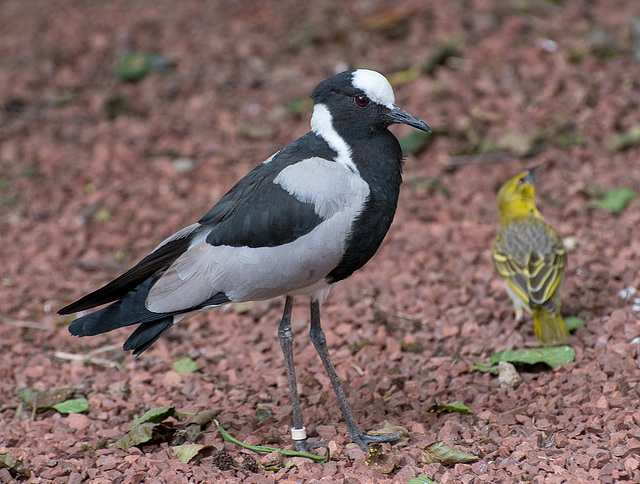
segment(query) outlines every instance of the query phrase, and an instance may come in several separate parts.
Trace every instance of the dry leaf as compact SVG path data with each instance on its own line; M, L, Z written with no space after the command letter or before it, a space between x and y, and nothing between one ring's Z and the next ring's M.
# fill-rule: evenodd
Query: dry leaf
M395 469L396 463L396 456L395 449L389 446L389 450L385 453L381 444L376 443L371 445L371 447L365 459L366 466L374 470L377 470L386 474L390 473Z
M431 444L422 451L422 461L427 464L432 463L440 463L444 465L449 465L457 463L467 463L477 461L478 457L468 453L459 450L448 445L440 441Z
M386 419L382 428L378 430L373 430L368 432L369 435L376 436L385 435L395 433L399 434L399 438L397 441L405 442L409 440L409 434L408 430L404 427L391 425Z

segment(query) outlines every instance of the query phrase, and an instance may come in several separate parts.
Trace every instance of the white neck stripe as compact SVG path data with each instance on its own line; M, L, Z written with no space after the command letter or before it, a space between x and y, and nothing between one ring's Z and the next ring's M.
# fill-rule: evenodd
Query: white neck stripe
M332 117L330 112L324 104L315 104L311 121L311 127L313 132L324 139L327 143L337 154L335 161L345 166L355 173L359 172L352 160L351 153L351 149L341 136L335 130L332 123Z

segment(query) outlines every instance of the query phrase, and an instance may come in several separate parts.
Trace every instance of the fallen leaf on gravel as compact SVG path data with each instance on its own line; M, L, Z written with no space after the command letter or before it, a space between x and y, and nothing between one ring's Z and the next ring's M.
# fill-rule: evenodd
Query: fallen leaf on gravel
M473 412L465 405L462 402L456 401L451 403L442 405L433 405L427 410L430 412L442 412L440 411L449 412L456 412L462 414L472 414Z
M173 427L162 423L145 422L138 425L131 429L120 439L115 444L120 450L128 451L130 447L137 446L141 444L159 442L169 441L174 432Z
M365 459L366 466L374 470L377 470L383 473L388 474L392 472L396 465L396 454L394 448L390 448L388 452L384 452L382 445L378 443L373 443Z
M174 417L178 415L178 413L173 406L167 406L163 407L159 407L148 410L145 414L134 421L129 428L129 431L140 425L144 423L158 423L163 421L169 417Z
M427 464L434 463L439 463L443 465L449 465L457 463L468 463L478 460L477 456L464 452L450 446L441 441L430 444L422 452L422 461Z
M609 148L612 153L615 153L636 146L640 144L640 125L636 125L628 131L622 132L614 132L611 136L609 143Z
M267 408L258 408L256 411L256 417L257 417L259 421L265 420L267 418L271 416L273 416L273 411Z
M40 391L30 388L26 388L19 393L19 398L28 404L28 408L38 410L51 408L54 405L65 401L77 391L72 388L61 389L50 391Z
M88 410L88 402L86 398L78 398L76 399L70 399L60 403L50 406L54 409L60 413L66 414L69 413L80 413L84 412Z
M417 477L410 480L407 484L438 484L438 483L425 476L421 476L423 477Z
M552 368L558 367L573 361L575 357L575 351L570 346L560 346L562 347L541 348L526 350L506 350L492 355L490 359L491 364L495 365L502 361L523 363L528 364L545 363Z
M25 468L23 462L8 453L0 453L0 468L7 468L11 473L15 475L27 476L31 475L29 469Z
M190 461L204 450L211 449L215 448L211 445L207 444L203 445L195 444L184 444L186 445L173 446L172 448L181 462L186 463Z
M621 188L619 189L614 189L607 192L605 194L601 199L597 201L597 206L602 209L606 210L613 213L618 213L624 210L628 203L635 198L636 194L634 190L627 188Z
M88 402L86 398L69 399L68 397L76 393L76 389L70 388L51 391L39 391L29 388L27 388L18 395L27 405L31 410L42 411L53 408L60 413L66 414L69 413L80 413L88 410Z
M157 441L169 441L175 432L173 425L162 423L169 417L176 417L180 415L173 406L166 406L151 409L133 422L124 436L116 442L116 446L121 449L127 451L131 447L146 443Z
M189 357L185 357L172 363L173 370L179 374L190 373L196 372L202 368L198 363Z
M473 363L472 370L475 371L488 372L496 375L499 373L499 369L497 364L489 364L477 363Z
M564 320L566 328L570 332L584 326L584 322L581 318L575 317L565 317Z
M187 425L196 424L201 426L205 426L209 423L223 411L219 408L215 408L211 409L204 410L192 416L189 420Z
M117 58L114 69L116 76L125 81L138 81L150 73L154 70L161 70L170 66L172 63L162 56L145 52L127 52Z
M373 436L384 435L394 433L400 434L398 441L409 441L409 432L405 427L392 425L386 419L383 426L381 429L369 431L368 434Z

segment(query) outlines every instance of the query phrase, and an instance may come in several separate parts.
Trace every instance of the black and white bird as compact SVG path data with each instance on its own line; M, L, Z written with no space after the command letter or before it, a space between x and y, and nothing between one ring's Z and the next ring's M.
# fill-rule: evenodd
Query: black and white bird
M365 450L372 443L398 440L398 434L372 436L360 430L356 424L328 352L320 321L320 305L333 284L346 278L365 264L377 251L390 226L396 210L402 174L402 152L398 141L388 128L393 123L403 123L429 133L428 125L396 106L392 87L384 76L374 71L359 69L340 73L320 83L311 94L314 104L310 131L269 158L236 183L203 218L166 239L134 267L113 281L60 310L58 314L70 314L110 303L107 307L75 319L68 329L75 336L92 336L130 325L139 325L124 343L124 348L139 356L176 322L197 312L227 303L263 300L286 295L284 311L278 333L284 356L293 409L292 436L299 451L318 445L307 440L302 421L293 363L291 314L294 296L309 297L311 310L310 337L326 369L345 419L351 439Z

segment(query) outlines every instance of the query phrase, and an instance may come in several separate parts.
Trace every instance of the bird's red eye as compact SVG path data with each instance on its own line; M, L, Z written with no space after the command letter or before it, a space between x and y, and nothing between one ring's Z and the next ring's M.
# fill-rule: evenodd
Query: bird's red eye
M370 99L366 96L356 96L354 99L355 102L358 106L363 107L367 106L370 102Z

